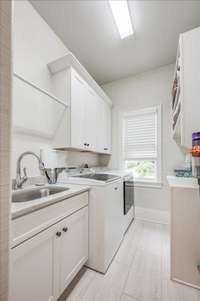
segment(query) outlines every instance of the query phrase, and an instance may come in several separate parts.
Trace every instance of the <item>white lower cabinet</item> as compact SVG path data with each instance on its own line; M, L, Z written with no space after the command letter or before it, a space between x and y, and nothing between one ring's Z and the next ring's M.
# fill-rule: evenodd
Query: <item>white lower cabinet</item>
M16 247L12 249L11 256L12 260L11 273L12 281L11 300L14 301L50 301L54 300L54 295L55 289L54 285L55 281L54 276L54 267L56 260L54 251L56 238L55 235L55 228L53 227L47 230L46 230Z
M31 238L12 249L11 254L12 261L11 274L12 279L11 300L14 301L52 301L57 299L80 269L84 265L88 258L88 207L84 207L75 213Z
M59 272L60 276L60 284L59 291L62 292L64 290L87 260L88 258L88 209L82 209L65 220L59 223L62 229L62 237L59 241L59 254L60 268Z
M194 287L200 289L200 273L199 269L200 265L200 238L199 234L200 222L200 210L199 189L188 188L180 187L172 187L171 190L171 278L177 281Z

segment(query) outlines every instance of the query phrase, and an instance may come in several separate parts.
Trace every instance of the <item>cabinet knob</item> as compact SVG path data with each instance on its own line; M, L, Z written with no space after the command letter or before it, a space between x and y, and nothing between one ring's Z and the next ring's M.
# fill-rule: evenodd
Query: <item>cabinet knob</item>
M113 188L116 190L118 190L118 187Z
M62 230L64 231L62 232L67 232L68 231L68 227L64 227Z
M62 233L59 231L57 233L56 231L56 236L60 237Z

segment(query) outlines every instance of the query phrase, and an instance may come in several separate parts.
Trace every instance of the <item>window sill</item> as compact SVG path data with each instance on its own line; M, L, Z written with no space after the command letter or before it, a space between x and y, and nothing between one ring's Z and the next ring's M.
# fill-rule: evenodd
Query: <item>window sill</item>
M151 188L162 188L162 182L147 181L143 181L135 180L134 183L134 187L138 187Z

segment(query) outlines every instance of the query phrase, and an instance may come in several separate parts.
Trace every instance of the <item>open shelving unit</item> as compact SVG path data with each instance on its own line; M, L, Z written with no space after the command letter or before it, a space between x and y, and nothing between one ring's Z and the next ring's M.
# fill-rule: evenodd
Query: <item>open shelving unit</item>
M13 130L17 133L30 134L35 136L39 136L48 139L53 139L55 133L60 121L68 106L67 103L51 93L48 92L29 80L18 74L14 72L13 81L13 123Z
M175 67L174 77L172 91L172 120L173 138L176 140L180 140L181 130L181 123L182 103L182 79L181 81L182 73L181 55L180 42L179 44L177 53L177 57Z

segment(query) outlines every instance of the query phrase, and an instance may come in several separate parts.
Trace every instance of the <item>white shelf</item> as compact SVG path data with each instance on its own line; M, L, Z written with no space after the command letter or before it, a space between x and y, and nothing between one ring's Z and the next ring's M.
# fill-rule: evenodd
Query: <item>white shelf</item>
M26 79L20 75L16 73L14 73L14 76L30 86L34 88L40 92L51 98L53 100L57 102L65 107L67 107L67 104L65 103L61 100L52 94L51 94L45 90L41 88L32 82Z
M13 112L14 110L13 119L13 131L18 133L25 134L42 137L48 139L53 139L57 128L61 120L65 115L67 108L67 104L62 101L58 98L44 90L39 87L21 76L15 73L13 81Z
M196 178L190 177L191 178L181 177L171 176L167 176L168 183L170 187L188 188L199 189L199 186Z

